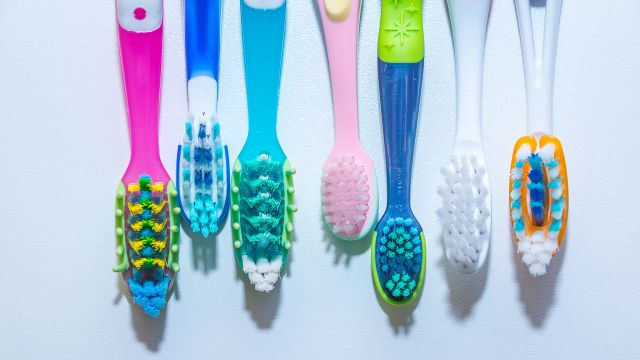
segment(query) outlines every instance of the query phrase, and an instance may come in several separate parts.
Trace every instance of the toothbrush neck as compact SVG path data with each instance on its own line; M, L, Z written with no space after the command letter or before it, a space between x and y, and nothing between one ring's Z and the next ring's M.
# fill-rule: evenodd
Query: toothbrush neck
M357 57L358 29L360 9L360 1L353 1L349 14L343 21L335 21L329 18L324 8L324 1L320 1L321 14L330 70L335 128L335 142L339 145L351 145L359 139L357 84Z
M482 93L483 63L488 18L490 4L490 0L448 0L448 5L451 23L455 55L456 82L457 121L456 142L479 142L482 137L481 123L482 117Z
M185 0L185 38L189 109L190 113L194 116L205 114L211 115L216 113L219 71L220 39L220 22L221 4L220 0Z
M378 67L381 107L385 145L385 157L387 168L387 203L388 207L405 208L410 206L410 198L412 167L419 110L423 65L423 61L412 64L398 64L388 63L378 60Z
M549 76L542 76L543 72L539 63L537 63L535 72L526 78L527 106L527 132L530 134L552 134L553 106L553 75Z
M119 26L119 32L123 74L128 113L131 147L131 163L160 161L158 139L160 90L162 57L162 27L151 32L139 33L128 31Z
M278 108L278 97L280 85L284 41L285 19L285 6L267 10L250 8L243 0L241 6L242 32L249 124L249 137L256 137L263 141L276 139L276 124Z

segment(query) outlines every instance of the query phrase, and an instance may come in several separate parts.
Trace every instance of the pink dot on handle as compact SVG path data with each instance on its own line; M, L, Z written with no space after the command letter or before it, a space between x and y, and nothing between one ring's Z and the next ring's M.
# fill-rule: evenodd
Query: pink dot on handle
M134 15L137 20L144 20L146 17L146 10L143 8L136 8L134 11Z

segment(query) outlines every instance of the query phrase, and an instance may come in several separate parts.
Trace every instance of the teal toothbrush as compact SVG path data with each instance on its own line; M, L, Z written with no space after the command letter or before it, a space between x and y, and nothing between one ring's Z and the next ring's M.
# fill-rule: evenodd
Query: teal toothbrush
M240 267L256 290L266 292L273 290L287 259L291 246L292 218L296 208L293 204L293 192L292 175L296 172L291 167L278 141L276 129L278 102L284 42L286 11L286 0L241 0L242 33L249 122L248 137L233 167L231 200L232 232L233 243L236 259Z

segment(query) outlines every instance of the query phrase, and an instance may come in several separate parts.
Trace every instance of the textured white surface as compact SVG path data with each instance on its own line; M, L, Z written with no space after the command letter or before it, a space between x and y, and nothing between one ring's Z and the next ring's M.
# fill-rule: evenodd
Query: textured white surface
M555 97L555 132L562 140L569 168L571 198L568 240L544 277L534 280L516 255L509 228L507 177L513 144L526 129L522 63L513 3L507 0L494 1L488 32L485 81L484 131L494 208L491 252L487 269L472 277L456 276L444 258L437 209L441 202L435 191L442 181L438 169L448 161L455 128L454 77L451 39L444 0L425 1L426 61L413 193L414 210L425 230L429 251L425 291L412 314L379 304L372 285L368 244L336 245L327 238L321 223L320 184L322 165L332 143L331 97L325 55L314 1L290 1L279 123L280 137L293 165L297 168L297 236L288 273L270 296L258 294L237 276L228 224L215 245L184 238L178 291L159 320L150 320L121 296L119 277L109 271L114 264L113 203L115 189L128 161L128 137L120 74L113 1L5 1L0 1L0 141L4 212L0 219L3 268L0 277L4 290L0 300L0 358L5 359L402 359L607 359L638 358L640 353L638 260L640 226L636 220L640 123L640 2L636 0L565 1L560 32ZM187 114L180 1L166 1L165 59L160 140L163 160L172 169ZM234 159L246 135L246 108L240 40L239 1L225 1L219 115ZM379 1L367 1L363 9L360 49L360 99L362 140L377 167L384 206L385 183L378 101L375 48L379 15Z

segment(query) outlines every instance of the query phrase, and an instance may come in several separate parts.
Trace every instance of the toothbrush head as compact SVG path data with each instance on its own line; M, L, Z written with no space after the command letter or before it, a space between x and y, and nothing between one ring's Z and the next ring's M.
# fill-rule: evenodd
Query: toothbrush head
M212 116L201 115L199 116L190 116L185 125L185 132L182 143L178 153L177 168L177 176L180 205L183 210L183 216L190 225L193 232L198 233L205 237L218 232L225 219L228 209L229 162L227 149L222 140L219 122Z
M511 212L511 221L516 240L518 253L522 254L522 260L528 267L530 274L534 276L544 275L552 257L556 254L562 244L567 222L569 201L567 171L563 150L560 141L551 135L542 135L538 138L531 136L526 136L519 139L515 146L512 158L510 186Z
M343 149L336 146L327 159L323 167L322 186L322 205L325 221L329 226L333 234L344 240L358 240L368 234L371 230L377 217L378 207L378 193L375 169L370 159L362 147L358 146L356 150Z
M141 175L137 182L129 183L126 189L123 183L119 185L116 198L116 230L117 252L119 263L113 270L124 274L134 301L143 308L146 313L153 317L158 317L166 302L167 294L171 287L176 272L180 270L178 263L179 239L179 222L180 210L177 206L177 193L172 183L153 182L149 175Z
M442 207L437 212L443 224L443 234L446 256L451 265L460 273L469 274L477 272L482 266L488 253L491 224L490 210L491 206L490 188L482 148L480 151L468 152L455 151L449 166L441 169L445 182L445 186L439 188L438 193L442 198Z
M294 189L291 176L296 172L290 166L288 160L281 162L274 160L269 154L263 153L256 158L242 163L237 159L233 169L231 201L232 205L232 236L236 259L241 268L257 291L266 292L273 290L286 261L291 245L292 222L293 214L297 209L293 204Z
M374 283L379 294L384 300L394 305L405 305L414 300L420 292L424 282L426 266L426 245L422 228L411 213L401 216L393 217L386 213L377 224L372 241L372 264Z

